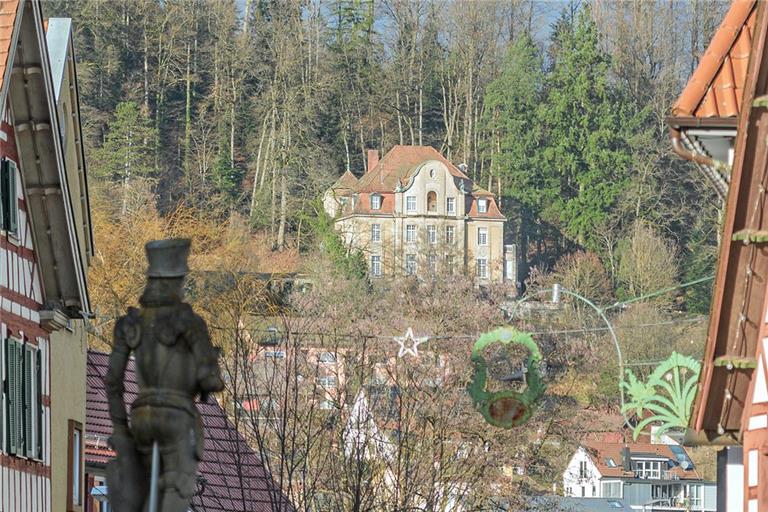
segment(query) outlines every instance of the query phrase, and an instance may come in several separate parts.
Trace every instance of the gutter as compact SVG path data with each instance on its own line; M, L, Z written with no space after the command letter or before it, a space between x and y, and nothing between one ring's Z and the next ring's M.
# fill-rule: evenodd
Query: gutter
M686 148L683 141L688 142L690 146L694 146L681 131L679 127L674 126L670 123L669 128L670 137L673 151L679 156L684 159L698 164L704 173L714 185L721 200L725 201L728 193L729 183L723 175L730 171L730 166L724 162L711 158L700 152L696 151L691 151Z

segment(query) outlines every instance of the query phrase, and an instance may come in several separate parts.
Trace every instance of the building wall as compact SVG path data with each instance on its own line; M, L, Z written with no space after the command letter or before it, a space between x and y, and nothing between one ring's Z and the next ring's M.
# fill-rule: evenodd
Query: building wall
M67 511L67 496L70 470L69 463L69 420L77 422L85 429L86 388L87 338L83 322L79 320L70 322L71 329L63 329L50 334L51 359L56 363L51 366L51 437L52 511ZM80 463L80 473L81 493L84 474L84 464Z
M471 202L466 199L467 194L460 189L461 180L451 175L445 165L437 161L428 161L421 165L409 184L404 190L383 196L394 196L394 213L355 214L341 218L336 225L347 245L362 251L370 268L372 255L382 257L382 276L405 275L406 254L415 254L417 263L417 275L428 277L430 255L435 257L437 275L446 275L450 257L454 274L464 273L477 277L477 258L486 258L488 263L488 278L479 282L501 282L504 278L504 221L497 219L466 218L466 213ZM430 212L427 207L427 195L430 191L436 193L436 211ZM381 229L381 242L375 242L370 239L373 224L379 224ZM482 227L488 230L488 243L484 246L478 245L478 232ZM412 242L407 241L406 232L409 225L416 226L416 239ZM416 198L416 212L408 212L406 205L408 195ZM446 226L452 226L454 230L454 242L449 244L446 240ZM450 196L455 199L455 213L449 215L447 211L447 200ZM430 243L428 239L429 225L436 228L436 243ZM356 201L370 201L369 194L362 194Z
M601 475L584 449L581 446L576 452L570 461L563 475L563 488L565 496L584 497L600 497L600 483ZM580 478L580 464L585 461L587 465L587 478Z
M0 426L0 487L0 510L18 512L45 512L51 510L51 423L50 374L51 358L48 334L40 325L40 313L44 301L27 212L19 174L17 168L16 195L18 210L18 235L14 236L0 230L0 340L4 349L6 339L11 336L38 348L41 352L42 366L42 378L40 394L42 414L42 430L38 433L42 441L43 451L41 461L6 453L7 424L4 420ZM0 125L0 155L19 164L13 129L6 110ZM5 350L0 350L0 377L3 382L7 380ZM8 396L4 391L0 396L3 420L7 413Z

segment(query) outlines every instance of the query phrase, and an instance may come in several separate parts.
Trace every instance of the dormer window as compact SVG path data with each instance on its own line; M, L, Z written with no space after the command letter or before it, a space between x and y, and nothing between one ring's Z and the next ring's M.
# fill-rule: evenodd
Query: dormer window
M378 194L374 194L370 196L371 209L374 210L380 210L381 208L382 200L382 196Z
M436 212L437 210L437 196L436 192L432 191L431 191L427 193L427 211L430 212Z
M486 199L479 199L478 202L478 213L487 213L488 209L488 200Z

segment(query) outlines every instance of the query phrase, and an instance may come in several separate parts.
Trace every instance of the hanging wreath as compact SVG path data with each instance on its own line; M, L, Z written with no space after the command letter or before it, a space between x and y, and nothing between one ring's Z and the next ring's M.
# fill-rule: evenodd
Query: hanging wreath
M481 335L473 346L471 357L474 368L472 380L468 388L468 392L477 408L488 423L501 428L511 428L525 423L531 416L546 387L539 371L539 364L542 359L541 352L530 334L518 331L509 327L502 327ZM525 387L524 391L506 390L491 392L487 391L488 365L483 355L484 348L497 343L504 345L520 345L527 349L530 354L524 365Z

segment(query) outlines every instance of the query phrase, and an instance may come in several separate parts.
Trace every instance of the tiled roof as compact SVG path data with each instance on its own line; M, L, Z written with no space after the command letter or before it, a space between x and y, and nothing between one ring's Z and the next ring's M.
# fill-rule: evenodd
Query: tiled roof
M222 408L215 402L197 404L205 430L205 453L198 470L207 479L203 495L194 497L193 504L196 510L204 510L208 512L256 512L289 511L294 510L283 496L281 506L275 503L281 495L275 489L275 485L265 469L258 455L248 446L243 438L228 420ZM86 463L101 465L111 459L113 453L103 445L112 432L112 426L109 417L104 380L108 367L108 354L89 350L87 372L86 443ZM133 361L131 361L126 372L125 384L126 392L126 403L131 404L138 390L136 384Z
M695 117L704 118L737 116L741 104L757 10L755 0L734 0L729 10L685 88L671 110L674 117Z
M636 455L657 456L664 457L673 461L677 460L675 455L672 451L670 445L645 443L626 443L586 442L584 448L603 477L615 477L634 478L634 472L624 472L622 464L622 451L625 446L629 447L631 456ZM696 469L683 470L680 466L675 466L670 472L680 479L701 479ZM615 463L615 467L609 466L606 461L609 457Z
M395 145L379 162L376 166L359 179L357 186L357 192L393 192L398 184L403 182L417 166L428 160L436 160L446 165L450 174L458 178L465 179L469 178L431 146L417 146Z
M358 178L348 170L331 186L331 190L350 191L355 190L358 183Z
M7 65L13 37L13 33L20 2L17 0L0 0L0 92L3 88Z

